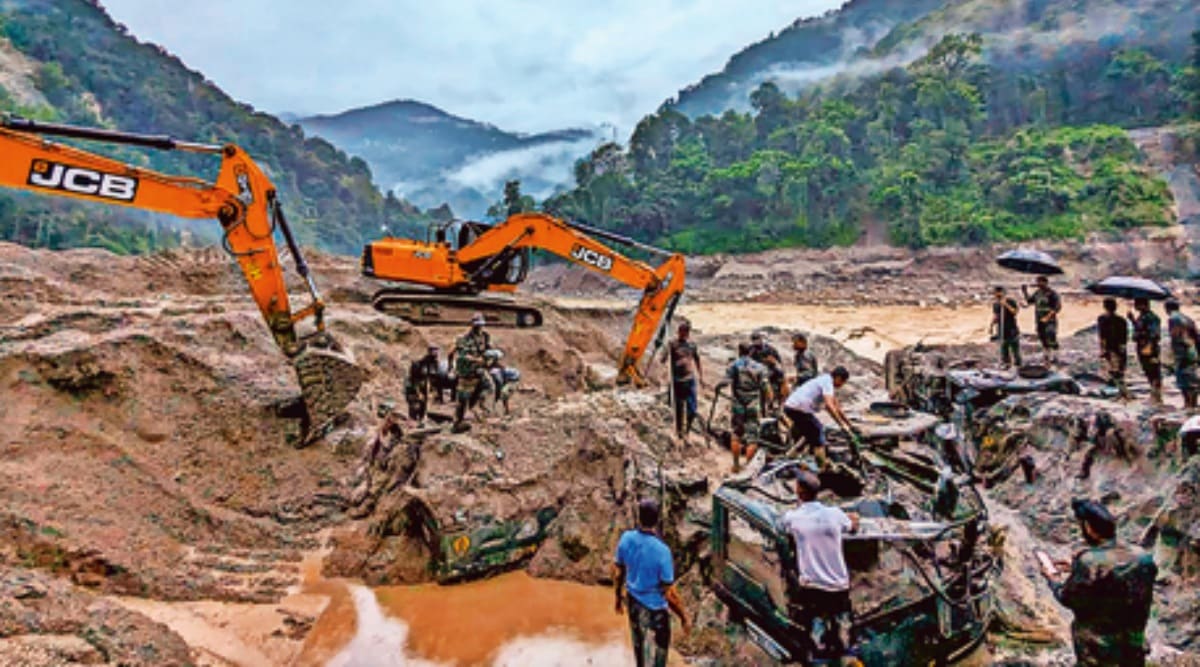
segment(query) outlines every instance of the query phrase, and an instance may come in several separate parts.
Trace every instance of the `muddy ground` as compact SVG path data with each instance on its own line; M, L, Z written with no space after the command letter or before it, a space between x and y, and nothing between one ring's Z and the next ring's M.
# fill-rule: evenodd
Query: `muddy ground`
M686 448L671 441L662 389L614 390L611 385L629 311L622 291L592 290L586 274L550 266L536 272L525 292L577 297L546 305L547 325L538 331L496 331L496 341L524 377L511 419L491 417L464 436L402 424L411 437L372 451L380 403L402 400L406 362L433 341L448 349L458 329L411 327L373 312L367 302L374 286L358 277L354 260L317 256L312 267L330 302L330 329L372 374L344 424L317 445L296 450L298 425L279 412L296 394L295 375L274 348L228 259L213 248L122 259L100 251L47 252L0 244L0 469L0 663L290 664L318 643L309 632L327 607L350 604L333 589L311 588L313 553L325 553L323 573L376 585L431 582L432 545L411 527L429 511L443 523L518 520L543 507L556 511L543 546L518 565L536 576L603 584L612 548L638 493L654 485L675 488L679 511L699 505L730 468L727 455L697 438ZM772 341L783 347L787 329L815 332L822 361L852 366L851 405L861 406L884 393L880 364L887 349L924 340L948 343L982 339L989 311L977 298L994 282L1021 283L991 267L983 252L857 250L849 254L795 253L699 261L682 315L694 321L705 362L707 398L737 339L758 327L776 327ZM1013 595L991 643L998 654L1050 664L1067 656L1066 619L1035 575L1023 547L1033 543L1067 556L1075 541L1059 505L1077 452L1049 435L1037 453L1044 460L1044 488L1007 479L990 492L998 519L1016 537L1005 579ZM1198 651L1192 602L1181 592L1194 583L1186 483L1181 464L1147 439L1135 463L1105 462L1086 490L1102 494L1118 488L1125 535L1157 516L1173 516L1172 554L1164 555L1166 600L1151 632L1159 656ZM682 586L700 613L699 631L680 644L683 655L760 662L766 658L725 628L723 611L705 592L696 560L704 551L680 519L670 537L681 549ZM1082 328L1094 318L1095 302L1075 292L1096 264L1157 272L1179 250L1174 237L1062 253L1070 272L1065 329ZM1132 430L1139 443L1156 432L1140 425ZM1150 418L1132 412L1126 420L1141 425ZM655 361L649 375L661 379L663 365ZM1147 485L1125 470L1146 472ZM1079 356L1092 347L1081 338Z

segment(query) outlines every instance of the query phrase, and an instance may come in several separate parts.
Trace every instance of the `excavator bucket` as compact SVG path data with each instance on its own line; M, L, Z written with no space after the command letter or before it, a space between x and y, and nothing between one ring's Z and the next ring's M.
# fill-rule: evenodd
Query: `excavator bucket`
M300 353L291 359L296 370L307 414L302 438L304 446L321 438L330 430L335 419L344 412L368 376L367 372L355 364L331 337L322 334L321 339L308 342Z

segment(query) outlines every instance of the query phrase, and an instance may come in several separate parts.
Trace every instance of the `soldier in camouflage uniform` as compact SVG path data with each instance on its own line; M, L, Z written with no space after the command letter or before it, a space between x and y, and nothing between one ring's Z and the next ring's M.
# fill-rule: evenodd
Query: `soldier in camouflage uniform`
M776 407L773 401L787 395L788 389L786 376L781 355L777 349L767 341L764 332L756 331L751 334L750 358L763 366L767 369L771 395L763 407Z
M794 357L794 365L796 374L791 385L797 389L806 382L816 377L819 373L818 363L813 353L808 348L808 339L804 333L795 333L792 338Z
M1157 567L1150 555L1138 547L1117 543L1115 520L1102 504L1092 501L1074 500L1071 505L1089 547L1077 554L1071 564L1069 577L1061 582L1057 568L1043 566L1043 573L1059 601L1073 612L1072 637L1077 664L1084 666L1144 666L1147 649L1144 632L1153 601L1153 585L1157 575Z
M759 421L771 394L768 368L750 358L750 345L740 343L738 349L738 358L729 367L724 378L717 387L731 386L732 397L731 404L731 424L733 432L731 447L734 463L733 467L735 472L740 471L740 457L744 445L747 462L752 458L757 448L759 432Z
M1200 341L1200 335L1194 322L1182 313L1178 301L1172 299L1165 304L1168 315L1168 327L1175 368L1175 376L1177 385L1184 397L1185 408L1197 408L1197 399L1200 394L1200 377L1197 373L1197 366L1200 361L1196 346Z
M1159 317L1151 310L1148 299L1140 298L1134 300L1134 308L1137 314L1131 312L1126 315L1133 327L1132 335L1135 344L1138 361L1151 388L1151 402L1155 405L1162 405L1162 371L1160 346L1161 342L1161 322Z
M429 398L432 392L441 391L437 388L439 369L439 347L435 345L430 345L425 356L411 362L405 384L405 396L409 417L416 421L421 421L426 417Z
M1020 334L1017 319L1019 305L1015 299L1006 296L1006 289L1001 286L996 286L993 291L994 296L993 315L990 329L999 342L1002 368L1008 369L1012 364L1019 368L1022 364L1020 349Z
M455 369L457 377L455 422L452 428L455 432L463 432L469 428L464 421L467 410L474 405L483 389L482 385L488 378L485 355L487 350L491 348L490 335L483 329L486 321L482 313L477 313L473 316L471 330L457 340L452 354L455 361Z
M1050 287L1047 276L1039 276L1036 281L1037 289L1032 295L1028 293L1025 285L1021 285L1023 295L1027 303L1034 306L1036 331L1043 350L1045 363L1049 364L1057 362L1057 353L1059 346L1057 339L1058 317L1061 307L1061 299L1057 292Z

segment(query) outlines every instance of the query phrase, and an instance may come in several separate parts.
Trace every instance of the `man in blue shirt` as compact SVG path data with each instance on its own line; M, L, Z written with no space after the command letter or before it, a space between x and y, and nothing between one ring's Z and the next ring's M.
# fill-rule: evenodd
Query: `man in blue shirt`
M690 621L675 588L672 558L669 548L656 534L660 513L657 503L652 500L642 500L638 506L638 529L624 532L619 541L615 558L614 573L615 609L618 614L628 610L635 659L638 667L665 667L670 643L670 627L668 608L678 616L685 634L690 633ZM647 643L647 635L653 640Z

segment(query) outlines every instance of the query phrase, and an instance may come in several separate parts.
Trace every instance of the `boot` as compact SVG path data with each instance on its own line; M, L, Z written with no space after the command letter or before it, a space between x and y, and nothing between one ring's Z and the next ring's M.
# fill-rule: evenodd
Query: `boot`
M456 404L454 422L451 430L455 433L460 433L469 429L465 423L465 418L467 407L467 402L463 400L459 400Z
M741 471L740 456L742 449L742 444L740 440L737 436L733 436L731 444L731 451L733 455L733 473L737 473Z

